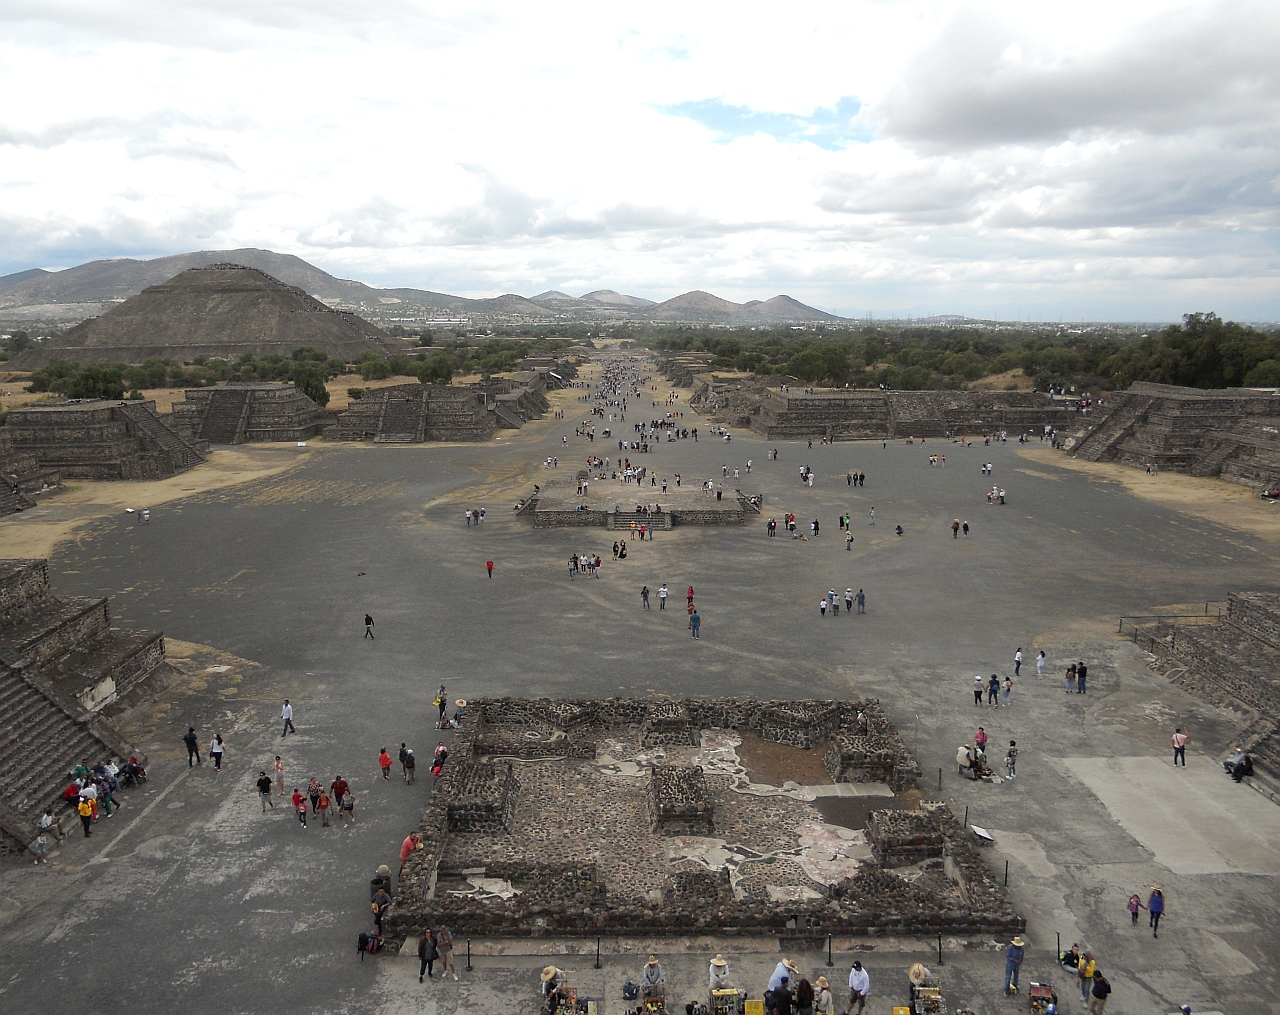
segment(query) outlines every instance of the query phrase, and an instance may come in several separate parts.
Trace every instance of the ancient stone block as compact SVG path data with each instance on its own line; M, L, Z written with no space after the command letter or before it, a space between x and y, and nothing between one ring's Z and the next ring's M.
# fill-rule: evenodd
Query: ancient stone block
M664 834L705 835L714 831L713 808L707 792L703 769L698 766L654 766L646 790L646 804L651 830Z

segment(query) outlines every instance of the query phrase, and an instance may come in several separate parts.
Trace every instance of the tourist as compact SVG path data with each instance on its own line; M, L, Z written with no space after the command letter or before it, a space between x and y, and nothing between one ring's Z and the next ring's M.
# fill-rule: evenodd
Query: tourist
M1076 668L1077 688L1077 693L1083 694L1086 693L1086 687L1087 667L1084 661L1079 661Z
M866 597L864 592L861 588L857 594L856 598L857 608L857 613L861 614L865 614L865 609Z
M411 749L406 749L406 757L404 765L405 771L404 775L406 783L412 783L415 781L416 769L416 761L414 753Z
M37 824L40 832L46 834L52 834L56 841L60 842L67 838L61 827L60 820L55 817L51 808L46 808L44 812L38 820Z
M693 639L700 639L700 628L701 618L695 607L694 612L690 614L689 620L691 629L691 634Z
M1088 1005L1093 983L1093 976L1096 969L1096 964L1091 950L1086 950L1081 957L1077 969L1077 975L1083 1003Z
M993 673L990 677L987 687L987 705L998 705L998 699L1000 687L999 679L997 674Z
M42 831L38 835L34 845L35 859L33 864L47 863L48 859L47 855L49 848L49 840L47 834Z
M305 796L295 787L292 797L292 806L297 814L301 826L307 828L307 804Z
M446 686L441 684L434 702L437 706L439 710L438 721L443 721L447 704Z
M729 989L730 985L727 961L718 953L709 963L709 991Z
M846 607L846 613L850 615L853 611L854 595L853 591L850 587L845 590L844 596Z
M430 771L433 777L433 781L432 785L433 791L438 784L442 775L442 764L437 760L433 765Z
M433 965L439 955L437 950L431 929L429 927L424 929L417 948L417 954L420 960L420 969L419 982L423 983L424 973L427 978L433 978Z
M1075 663L1071 663L1064 674L1066 681L1066 693L1070 694L1076 690L1077 672Z
M988 735L984 728L979 726L974 736L974 741L979 751L985 754L986 749L989 739Z
M225 748L221 734L216 734L209 748L209 755L214 764L215 770L220 773L222 764L222 759Z
M792 1015L794 995L790 985L791 981L789 976L784 976L778 986L772 993L772 1002L770 1010L773 1015Z
M437 949L442 963L442 980L446 972L451 972L455 981L459 979L454 962L453 953L453 936L448 926L441 926L436 938Z
M1127 904L1127 908L1131 916L1131 924L1136 927L1138 923L1139 913L1142 909L1146 908L1142 903L1139 895L1135 893L1129 897Z
M819 607L821 617L825 617L828 605L828 601L825 597L820 600Z
M465 509L465 515L466 523L467 527L471 527L472 519L472 513L471 509Z
M375 623L371 615L367 611L364 618L365 630L365 637L369 639L375 639L374 631Z
M293 710L289 699L285 699L282 708L281 717L283 721L282 739L290 732L297 733L292 720L293 714Z
M1110 983L1106 980L1101 971L1095 969L1093 974L1092 987L1088 1003L1089 1015L1104 1015L1108 998L1112 990Z
M385 887L380 887L371 902L371 907L378 935L382 934L382 924L383 918L392 901L390 895L386 892Z
M688 586L686 594L688 604L692 605L694 598L694 590L692 586Z
M794 1001L796 1015L814 1015L815 992L813 987L807 978L801 978L795 992Z
M1012 992L1017 992L1020 968L1025 954L1025 943L1020 936L1014 936L1006 951L1006 963L1003 992L1006 997L1010 996Z
M456 711L449 724L454 728L458 728L463 720L464 713L467 703L465 699L460 698L455 700Z
M323 790L322 786L314 776L310 778L306 794L310 802L312 814L316 813L318 806L318 802Z
M349 787L348 783L339 774L330 786L331 797L340 807L344 796L347 792Z
M494 562L491 560L486 560L486 567L489 579L493 579L492 578L494 567Z
M1006 769L1006 777L1011 780L1016 777L1016 765L1018 754L1018 749L1016 740L1010 740L1004 761Z
M378 759L379 766L381 770L384 781L388 781L392 763L391 757L384 745L381 749Z
M420 834L416 832L412 832L403 840L400 852L400 863L397 876L398 879L403 876L403 872L408 860L414 851L423 848L422 838Z
M665 583L660 586L658 593L660 611L665 610L665 603L668 597L669 591Z
M967 539L970 529L969 523L965 520L962 524L962 530L963 538Z
M649 603L650 592L649 587L646 585L642 587L640 594L642 602L642 609L646 610L650 610L650 601Z
M869 524L874 527L875 524L875 510L873 505L869 512Z
M350 823L354 822L354 810L355 802L353 794L348 789L340 799L340 808L344 822L344 826Z
M1020 676L1020 668L1023 661L1023 655L1021 647L1018 647L1015 653L1014 659L1015 665L1015 676Z
M330 823L329 817L332 804L329 794L322 789L314 805L314 811L320 815L322 823L322 827L329 827Z
M951 527L953 534L953 539L958 538L960 527L960 519L954 518Z
M402 742L398 754L398 760L402 767L402 776L407 782L407 769L405 764L408 751L406 742Z
M276 782L276 790L278 795L284 795L284 787L285 765L282 760L281 756L277 755L272 765L272 769Z
M201 765L202 761L199 750L199 744L194 727L189 727L188 731L183 738L188 754L188 762L189 768L193 766L193 757L195 765Z
M1046 655L1043 649L1038 654L1036 662L1037 668L1037 673L1038 677L1042 677L1046 663Z
M89 837L91 834L90 826L93 818L93 806L87 799L81 798L77 805L77 811L82 822L85 837Z
M845 1011L845 1015L849 1015L856 1003L860 1013L864 1010L866 998L869 996L870 984L869 976L862 966L861 961L854 961L849 974L850 1001Z
M816 982L817 989L815 999L815 1015L834 1015L834 1001L829 982L825 976L820 976Z
M1007 708L1010 704L1010 698L1013 685L1012 678L1006 676L1002 684L1003 698L1003 706Z
M1177 727L1172 737L1173 757L1173 763L1176 768L1177 764L1181 757L1182 767L1186 768L1185 752L1185 748L1189 738L1182 727Z
M1165 901L1160 884L1154 884L1146 905L1149 913L1149 925L1153 931L1153 937L1158 939L1158 929L1160 921L1165 909Z
M256 783L260 798L262 812L264 814L269 804L274 809L274 804L270 799L272 792L272 779L267 775L265 771L260 771L260 777Z

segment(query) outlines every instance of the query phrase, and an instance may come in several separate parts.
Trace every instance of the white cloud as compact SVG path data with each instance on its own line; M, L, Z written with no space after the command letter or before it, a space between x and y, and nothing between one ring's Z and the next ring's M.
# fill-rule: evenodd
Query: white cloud
M1081 1L1067 6L859 1L801 6L652 4L626 11L589 3L551 5L294 2L0 2L0 92L14 98L0 110L0 271L100 257L251 245L297 253L344 277L472 294L609 287L659 299L697 287L744 299L784 292L828 308L1161 317L1201 308L1246 318L1280 318L1276 207L1280 196L1280 18L1272 4Z

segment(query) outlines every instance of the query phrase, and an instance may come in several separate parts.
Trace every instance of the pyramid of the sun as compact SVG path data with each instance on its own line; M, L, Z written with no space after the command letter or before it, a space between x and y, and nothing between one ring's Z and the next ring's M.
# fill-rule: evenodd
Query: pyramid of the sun
M8 365L10 369L34 370L56 357L86 363L101 362L140 363L153 356L188 362L199 356L232 360L248 352L258 357L274 352L287 357L294 350L305 345L346 361L358 360L369 349L383 355L393 352L385 332L354 314L332 310L299 288L287 285L259 270L229 263L185 270L166 282L148 288L97 318L85 321L61 335L15 357Z

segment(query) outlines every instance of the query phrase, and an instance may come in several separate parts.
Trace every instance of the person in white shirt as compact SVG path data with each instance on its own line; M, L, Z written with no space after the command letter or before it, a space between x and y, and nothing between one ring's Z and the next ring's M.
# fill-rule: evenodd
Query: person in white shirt
M717 954L709 963L709 987L711 991L727 989L731 986L729 979L727 962L721 954Z
M849 977L850 999L849 1004L845 1011L845 1015L849 1015L856 1002L860 1015L865 1007L865 1000L869 993L870 985L869 976L859 961L855 961L851 968Z
M776 990L780 985L784 978L793 978L798 971L798 967L792 959L783 959L777 963L768 983L767 990Z
M664 584L658 589L658 596L660 604L660 610L665 610L665 603L668 596L668 587Z
M296 729L293 724L292 719L293 712L292 707L288 699L285 699L282 709L281 715L284 725L283 724L282 739L286 736L288 732L292 731L296 734Z

